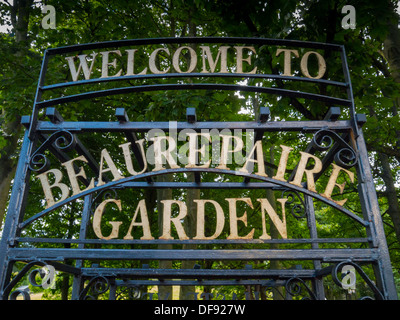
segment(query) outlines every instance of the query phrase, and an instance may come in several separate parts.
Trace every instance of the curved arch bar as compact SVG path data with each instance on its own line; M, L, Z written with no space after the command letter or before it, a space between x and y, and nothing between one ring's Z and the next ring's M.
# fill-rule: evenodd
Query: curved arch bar
M68 46L56 48L50 48L46 50L49 55L61 54L85 50L89 50L105 48L120 47L139 45L166 44L203 43L226 43L232 44L237 43L244 44L288 46L304 48L323 49L338 51L343 51L344 47L343 45L315 42L304 41L285 39L259 38L225 37L180 37L178 38L170 37L164 38L155 38L133 39L117 40L91 43Z
M255 92L271 94L277 94L282 96L302 98L314 100L326 103L334 104L351 107L351 101L349 100L321 95L308 93L285 89L264 87L221 84L198 84L194 83L192 84L173 84L151 85L135 86L88 92L74 95L57 98L36 103L36 107L43 108L64 103L74 102L82 100L120 94L124 94L138 92L163 91L168 90L218 90L244 91L251 92Z
M305 82L329 85L340 87L347 87L347 83L322 79L318 79L294 76L286 76L274 74L260 74L226 73L168 73L166 74L153 74L139 75L123 76L103 78L99 78L87 80L82 80L60 83L41 87L41 90L45 91L50 90L74 86L83 85L94 84L108 82L150 79L181 78L213 78L217 77L226 78L240 78L275 79L284 80Z
M319 194L302 187L299 187L290 183L273 179L269 177L264 177L254 174L249 174L238 172L238 171L210 168L206 170L202 168L181 168L177 169L167 169L154 172L148 172L134 176L132 176L105 184L101 186L82 191L82 192L57 203L51 207L44 210L27 219L18 225L22 229L39 218L56 209L68 203L77 199L93 193L121 185L122 184L135 180L144 179L148 177L156 176L166 174L193 172L204 172L220 174L234 175L246 177L272 183L290 189L292 189L298 192L303 193L323 202L347 215L348 216L365 227L369 225L368 221L364 220L347 209L324 197Z

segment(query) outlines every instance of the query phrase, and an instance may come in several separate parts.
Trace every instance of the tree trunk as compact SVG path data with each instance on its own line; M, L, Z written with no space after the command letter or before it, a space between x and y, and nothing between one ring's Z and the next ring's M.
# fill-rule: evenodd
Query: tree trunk
M196 231L197 205L192 201L195 199L200 199L200 189L187 189L187 198L186 202L187 206L187 215L184 221L184 225L185 231L188 237L192 239L195 235ZM193 300L194 298L195 286L180 286L180 296L179 300ZM186 260L182 262L181 269L193 269L195 265L196 261L190 261ZM182 249L186 249L193 250L198 247L194 244L186 244L182 246ZM194 173L188 173L188 182L195 182Z
M385 195L388 201L388 213L391 218L396 235L398 241L400 244L400 209L393 177L390 166L389 159L387 155L383 153L378 153L378 157L381 165L382 171L380 175L384 181L386 188Z
M384 181L386 187L386 191L385 195L388 201L389 209L388 211L391 218L398 241L400 242L400 204L397 195L394 178L390 166L389 156L381 152L378 152L378 157L380 161L382 170L381 176ZM387 37L384 42L384 54L388 62L390 70L390 76L398 83L400 83L400 31L398 27L398 17L396 13L396 20L389 22L389 30ZM392 112L393 116L397 116L400 104L400 99L396 98L393 102L393 108ZM400 129L395 129L396 139L396 144L397 148L400 148Z
M161 236L162 232L163 220L163 205L161 204L161 200L172 199L172 189L157 189L157 199L158 217L159 235ZM158 286L158 300L172 300L173 290L172 286ZM159 260L159 269L172 269L172 260ZM160 182L172 182L172 175L167 174L158 176L157 180ZM159 249L168 250L172 250L172 244L160 244L158 247Z
M6 212L11 183L15 173L17 161L13 156L15 153L18 142L21 132L21 127L19 117L13 121L4 123L2 127L3 131L3 137L6 141L6 145L0 152L0 227L1 229ZM33 2L33 0L15 0L13 4L10 8L11 18L16 43L22 46L16 51L15 56L22 56L24 51L28 49L29 45L27 41L28 27L30 13ZM7 119L7 110L3 108L2 116Z

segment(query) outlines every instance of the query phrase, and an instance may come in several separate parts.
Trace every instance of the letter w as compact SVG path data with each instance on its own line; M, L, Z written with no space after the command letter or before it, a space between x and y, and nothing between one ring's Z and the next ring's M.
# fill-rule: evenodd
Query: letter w
M79 60L79 64L78 69L77 71L76 68L74 61L75 56L66 57L65 59L68 61L69 66L72 78L73 81L77 81L81 70L83 70L83 73L86 80L89 80L91 75L94 64L97 54L98 53L93 53L91 54L92 58L92 61L89 69L89 66L88 68L87 54L78 55Z

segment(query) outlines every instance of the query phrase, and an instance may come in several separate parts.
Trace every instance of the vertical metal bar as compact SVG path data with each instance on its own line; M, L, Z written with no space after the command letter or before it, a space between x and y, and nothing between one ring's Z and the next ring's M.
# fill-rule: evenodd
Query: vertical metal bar
M28 138L28 132L26 130L22 146L12 189L12 192L8 208L0 245L0 299L3 299L3 290L9 280L10 273L9 266L10 261L8 260L7 255L10 247L16 246L15 239L18 228L18 225L24 214L24 205L29 187L29 183L30 171L28 165L31 153L35 142Z
M359 130L359 135L355 138L355 142L359 155L357 170L357 176L361 178L359 193L361 199L362 207L365 218L369 221L370 225L369 232L373 238L372 246L379 248L379 256L378 261L374 268L378 287L379 287L386 299L397 300L397 293L395 285L391 263L381 216L379 206L378 200L368 157L368 155L364 138L361 127Z
M355 136L357 137L359 135L359 131L357 123L354 99L351 81L349 69L347 61L345 48L343 45L341 48L341 56L343 72L345 81L347 85L347 92L348 100L352 101L351 102L351 106L350 108L351 114L351 120Z
M305 207L307 219L308 226L310 233L310 239L317 239L318 237L316 225L316 221L315 214L313 199L311 196L305 195ZM323 284L323 280L318 278L314 278L312 282L313 283L314 291L318 300L324 300L325 296ZM321 270L322 266L321 261L315 259L313 262L315 270ZM311 243L312 249L319 249L319 244L315 242Z
M84 205L82 214L80 230L79 239L85 239L87 232L87 228L90 218L91 213L92 197L92 193L84 198ZM73 285L71 297L71 300L78 300L81 291L83 286L83 280L81 275L74 275ZM83 260L76 260L76 268L82 269L83 265ZM79 243L78 246L79 249L83 249L86 245L82 243Z
M116 300L116 295L117 285L115 280L114 279L110 279L110 283L109 296L109 300Z
M32 114L30 118L31 123L30 124L28 137L33 141L34 137L36 130L38 116L39 110L37 106L37 103L41 101L42 93L43 92L42 88L44 85L49 57L47 49L44 54L44 55L40 72L38 85L37 88L33 107Z

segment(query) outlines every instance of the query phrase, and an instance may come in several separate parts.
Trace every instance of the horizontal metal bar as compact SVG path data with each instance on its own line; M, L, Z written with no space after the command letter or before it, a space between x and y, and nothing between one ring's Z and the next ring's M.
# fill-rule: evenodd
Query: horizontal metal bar
M76 275L80 275L81 273L81 269L79 268L74 267L70 265L65 264L53 261L48 261L47 263L52 266L59 271L60 271Z
M219 239L211 240L180 240L176 239L172 240L164 240L160 239L150 240L142 240L136 239L132 240L116 239L105 240L99 239L71 239L49 238L18 237L15 241L22 243L51 243L88 244L111 245L127 245L138 244L142 245L167 244L228 244L301 244L324 243L369 243L369 238L326 238L304 239L270 239L266 240L262 239L245 239L229 240L225 239L217 240Z
M312 249L308 250L294 249L274 249L234 250L166 250L140 249L136 250L132 249L82 249L36 248L10 248L8 252L8 256L10 260L35 260L39 259L50 260L80 259L91 260L103 259L104 260L213 260L217 261L226 260L311 260L334 261L342 261L348 259L355 261L376 261L379 255L379 249Z
M127 122L121 123L117 121L113 122L84 122L80 121L72 122L66 122L55 124L48 121L39 121L37 127L37 131L47 133L62 130L66 130L75 132L123 132L127 131L142 132L146 132L153 129L157 129L167 131L171 129L171 123L174 124L173 129L178 131L191 129L196 131L217 129L218 130L228 129L233 130L262 130L267 132L284 131L298 131L315 132L323 128L340 132L348 131L352 129L350 120L344 120L332 122L320 120L322 121L269 121L264 123L253 121L231 122L217 122L207 121L191 123L187 122L170 122L166 121L142 122Z
M127 280L116 280L115 282L116 286L126 287L127 286L190 286L227 286L250 285L259 285L264 288L260 291L266 292L265 291L272 287L284 286L286 282L285 280L243 280L239 279L231 280ZM214 293L214 297L223 297L225 294L219 293ZM195 293L187 293L189 297ZM151 295L153 293L149 292L147 295ZM229 293L225 296L229 297ZM155 294L157 295L159 293L154 293Z
M274 79L305 82L329 85L346 88L348 85L344 82L322 79L318 79L294 76L284 76L276 74L259 74L237 73L166 73L164 74L152 74L140 75L124 76L101 78L96 78L87 80L83 80L59 83L40 87L42 91L52 90L67 87L92 84L113 82L118 81L140 80L147 79L183 78L234 78L239 78L244 79L248 78L261 79Z
M246 86L230 84L191 83L186 84L165 84L149 85L133 86L88 92L67 96L52 99L38 102L34 105L38 108L43 108L61 104L79 101L89 99L114 95L138 92L163 91L170 90L225 90L236 91L255 92L269 94L274 94L288 97L309 99L326 103L350 107L352 104L351 100L332 97L323 95L278 88L274 88L253 86Z
M343 46L341 45L324 43L294 40L282 39L258 38L224 37L181 37L179 38L159 38L137 39L131 39L111 41L81 44L56 48L47 48L47 54L50 55L61 54L79 51L106 48L157 44L169 44L173 43L177 44L188 43L236 43L244 44L267 45L285 46L320 49L328 49L338 51L343 51Z
M281 269L277 270L271 269L194 269L160 269L110 268L81 268L81 275L85 277L92 276L104 276L125 277L148 278L177 279L230 279L234 278L249 279L258 279L267 278L272 279L297 277L306 278L313 278L316 274L316 270L306 269Z

